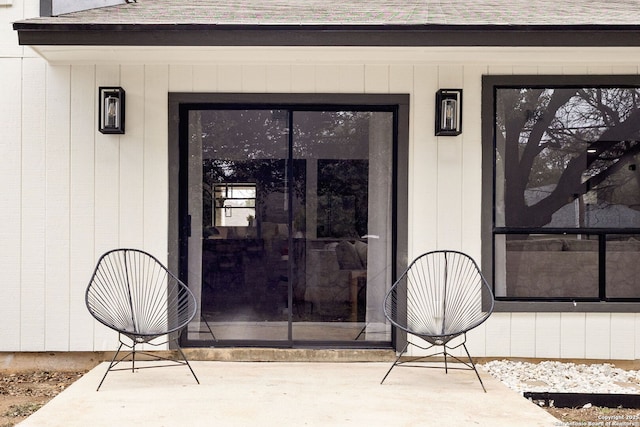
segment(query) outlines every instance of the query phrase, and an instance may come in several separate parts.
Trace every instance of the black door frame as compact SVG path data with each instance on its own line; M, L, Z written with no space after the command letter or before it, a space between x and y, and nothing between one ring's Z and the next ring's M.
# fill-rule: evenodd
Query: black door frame
M203 107L219 109L247 106L251 108L286 109L302 111L319 110L353 109L363 111L387 111L394 112L394 127L392 189L392 251L394 258L392 265L392 277L395 278L398 271L402 271L407 264L408 238L408 185L409 143L409 104L410 98L408 94L269 94L237 93L169 93L168 153L169 178L168 265L172 271L177 271L181 277L186 277L186 258L185 237L189 230L188 217L186 213L187 192L181 191L181 183L185 182L186 169L181 158L181 143L187 133L187 115L189 110ZM280 342L234 342L235 346L307 347L335 347L336 343L287 340ZM339 347L375 347L374 342L346 342ZM183 337L183 344L188 345L202 345L201 341L195 342ZM392 328L392 343L396 346L395 332Z

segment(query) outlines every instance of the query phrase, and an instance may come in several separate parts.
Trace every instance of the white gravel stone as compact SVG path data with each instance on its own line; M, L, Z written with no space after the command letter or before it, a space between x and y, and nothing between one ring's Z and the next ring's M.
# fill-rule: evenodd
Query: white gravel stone
M537 363L503 360L494 360L478 366L517 392L552 392L585 393L640 394L640 371L630 370L624 370L607 363L597 364L579 364L554 361L544 361Z

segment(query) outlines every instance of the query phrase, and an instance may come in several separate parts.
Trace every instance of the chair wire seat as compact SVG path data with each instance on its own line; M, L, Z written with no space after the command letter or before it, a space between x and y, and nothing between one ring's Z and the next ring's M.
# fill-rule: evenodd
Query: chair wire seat
M385 296L383 307L385 316L393 326L397 328L402 338L406 340L406 344L380 383L383 383L393 368L400 365L427 367L443 367L447 373L449 369L469 369L474 371L484 391L485 387L466 346L466 333L486 321L493 311L494 303L493 293L475 261L470 257L462 252L447 250L441 250L424 253L411 262L411 263L395 282ZM401 361L410 344L424 350L441 347L441 351ZM424 361L435 356L444 356L444 366L429 366L412 364L419 361ZM460 359L449 352L460 347L464 348L468 360ZM462 367L449 367L447 358L451 358L463 365ZM423 346L408 338L412 335L426 341L427 345Z
M156 258L148 253L137 249L114 249L103 254L99 259L85 293L85 301L89 312L96 320L111 329L118 332L120 344L99 385L99 389L110 371L127 369L129 368L114 368L121 362L131 359L131 371L142 368L178 365L187 365L199 385L199 381L178 342L181 332L196 315L196 300L192 292ZM172 341L182 359L175 359L137 350L135 346L143 344L158 346ZM154 360L170 361L175 363L150 366L136 366L136 354L142 354ZM124 345L131 350L118 358ZM163 342L154 342L161 337L167 337ZM123 336L128 338L131 342L123 340Z

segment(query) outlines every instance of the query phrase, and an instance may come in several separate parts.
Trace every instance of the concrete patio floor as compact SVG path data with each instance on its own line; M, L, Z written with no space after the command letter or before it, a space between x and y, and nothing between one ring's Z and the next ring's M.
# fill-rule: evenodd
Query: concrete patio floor
M107 365L101 363L19 425L24 427L35 426L274 426L435 426L548 427L560 425L559 421L489 375L480 370L487 392L483 391L473 371L429 369L402 367L393 370L382 386L380 382L390 364L379 362L333 363L329 362L249 362L193 361L192 365L201 383L197 384L185 366L112 372L108 375L100 391L95 391Z

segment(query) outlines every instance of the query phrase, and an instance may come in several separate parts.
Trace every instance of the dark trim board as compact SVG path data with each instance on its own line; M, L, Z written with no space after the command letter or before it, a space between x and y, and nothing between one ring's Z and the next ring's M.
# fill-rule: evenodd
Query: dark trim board
M118 24L62 23L34 20L14 22L13 29L17 31L20 45L129 46L364 46L388 47L437 46L482 46L491 47L525 46L560 47L627 47L640 46L640 25L610 26L597 25L589 26L518 26L496 25L283 25L269 25L163 24Z

